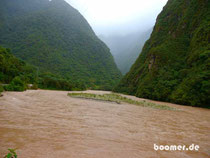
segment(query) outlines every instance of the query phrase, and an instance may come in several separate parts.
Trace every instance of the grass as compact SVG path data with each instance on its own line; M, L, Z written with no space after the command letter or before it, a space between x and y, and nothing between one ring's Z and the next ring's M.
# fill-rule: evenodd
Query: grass
M134 104L132 105L137 105L145 107L149 107L157 109L166 110L176 110L176 109L165 105L161 105L145 101L139 101L133 100L129 98L125 97L115 93L105 94L100 95L100 94L83 93L68 93L68 96L76 98L93 99L95 100L106 101L114 102L119 104L123 103Z

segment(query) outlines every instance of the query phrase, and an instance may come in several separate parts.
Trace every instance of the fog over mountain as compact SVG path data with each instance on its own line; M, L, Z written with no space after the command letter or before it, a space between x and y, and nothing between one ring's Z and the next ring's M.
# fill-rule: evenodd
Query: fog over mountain
M96 33L98 35L127 34L138 31L143 30L147 30L154 26L157 16L161 11L164 5L166 4L167 0L111 0L65 0L69 3L74 7L79 10L82 15L86 18Z
M132 65L135 61L139 55L145 42L149 37L156 20L157 16L161 11L167 0L119 0L99 0L65 0L69 3L81 12L81 13L87 20L90 24L93 29L100 39L109 47L117 65L123 74L127 73Z
M116 34L106 36L100 35L99 38L107 44L111 51L116 63L122 74L126 74L130 69L130 68L135 61L139 55L141 51L146 40L148 40L152 31L153 28L151 28L146 31L141 32L141 31L136 32L134 33L130 33L126 35Z

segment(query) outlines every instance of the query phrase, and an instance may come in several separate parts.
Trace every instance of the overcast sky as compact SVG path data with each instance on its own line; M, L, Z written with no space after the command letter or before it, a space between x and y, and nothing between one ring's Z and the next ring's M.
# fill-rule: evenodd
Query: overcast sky
M87 20L94 30L97 35L121 34L125 34L138 31L144 30L148 30L154 26L157 16L161 11L164 5L166 4L167 0L65 0L69 3L75 8L80 11L80 12Z

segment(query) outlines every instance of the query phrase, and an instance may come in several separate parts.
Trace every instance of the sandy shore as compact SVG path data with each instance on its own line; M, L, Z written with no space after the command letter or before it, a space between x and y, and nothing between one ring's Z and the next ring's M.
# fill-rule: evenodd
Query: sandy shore
M179 111L174 111L160 110L132 105L126 104L120 104L73 98L67 96L67 92L59 91L32 90L24 92L6 92L3 97L0 97L0 158L7 152L7 148L17 148L18 158L61 158L65 157L72 158L210 158L210 110L177 105L166 103L162 103L180 109ZM199 151L154 151L153 147L154 143L160 145L187 145L196 144L200 146ZM101 91L87 91L90 93L110 93ZM127 96L137 100L143 100L131 96Z

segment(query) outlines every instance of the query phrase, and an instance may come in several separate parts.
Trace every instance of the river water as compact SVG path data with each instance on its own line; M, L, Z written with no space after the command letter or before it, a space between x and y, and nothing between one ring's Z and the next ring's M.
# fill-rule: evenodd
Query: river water
M6 92L0 99L0 157L6 154L8 148L17 148L17 153L19 158L62 158L66 157L71 158L183 158L210 158L210 110L206 109L176 105L165 103L170 106L178 108L177 111L160 110L132 105L126 104L120 104L90 100L72 98L67 96L67 92L57 91L34 90L23 92ZM161 145L188 145L195 144L200 146L199 151L154 151L154 144ZM109 93L98 91L87 91L95 93ZM134 97L130 97L137 100L141 100Z

